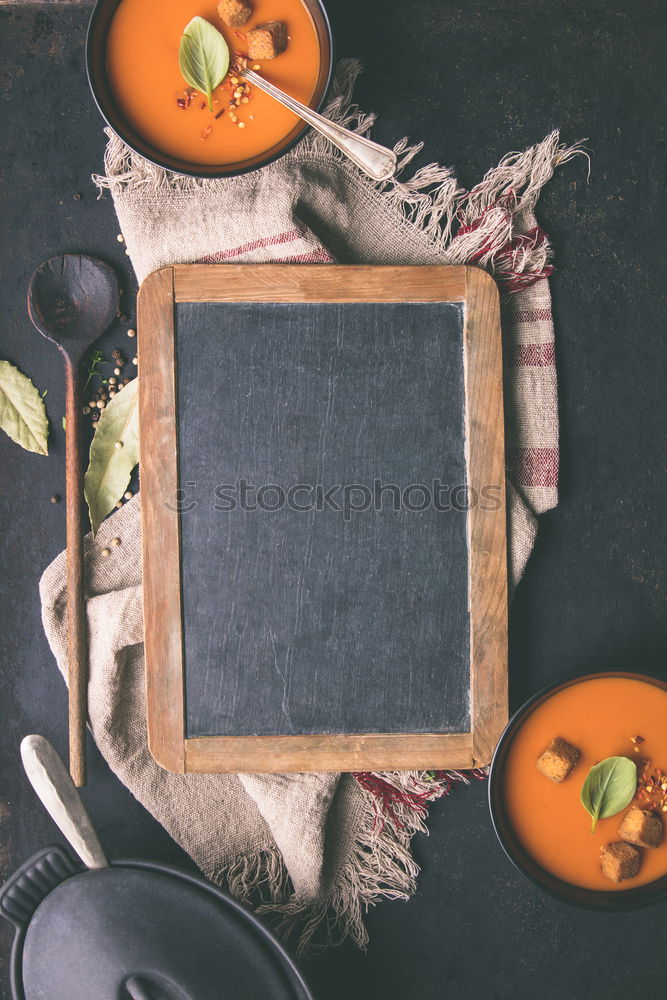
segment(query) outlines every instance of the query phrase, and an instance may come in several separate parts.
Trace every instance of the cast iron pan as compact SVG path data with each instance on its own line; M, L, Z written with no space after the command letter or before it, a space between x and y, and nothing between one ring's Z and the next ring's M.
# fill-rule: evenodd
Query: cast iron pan
M140 861L119 861L108 865L92 828L81 824L85 814L75 789L62 788L62 775L69 777L52 747L40 737L28 737L22 748L26 769L44 804L87 865L97 865L87 869L60 846L47 847L28 860L0 890L0 912L16 927L10 967L14 1000L238 1000L312 1000L312 996L298 970L277 940L250 911L202 879L166 866ZM49 779L52 795L44 794L25 757L29 754ZM79 816L71 811L71 792L77 796ZM54 776L54 756L63 772Z

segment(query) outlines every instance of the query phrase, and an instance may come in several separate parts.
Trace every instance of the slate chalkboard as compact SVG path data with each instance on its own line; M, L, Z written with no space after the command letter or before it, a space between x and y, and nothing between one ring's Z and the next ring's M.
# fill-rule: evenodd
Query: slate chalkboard
M139 314L142 472L149 734L156 759L176 770L303 770L327 767L455 766L482 761L474 754L475 727L497 730L505 713L505 593L501 426L471 402L472 371L483 362L497 417L500 372L495 289L482 274L496 307L487 331L477 323L475 352L470 353L471 311L468 268L371 268L192 265L156 273L142 287ZM486 598L492 595L493 653L480 663L474 595L483 572ZM472 558L476 519L495 542L477 566ZM472 459L487 455L489 477L472 481ZM165 565L165 532L174 534L177 558Z
M176 311L179 483L188 484L181 521L187 735L400 732L461 732L470 727L469 639L466 513L450 503L447 493L465 486L463 352L463 306L445 303L184 303ZM202 420L202 386L206 387L206 418Z

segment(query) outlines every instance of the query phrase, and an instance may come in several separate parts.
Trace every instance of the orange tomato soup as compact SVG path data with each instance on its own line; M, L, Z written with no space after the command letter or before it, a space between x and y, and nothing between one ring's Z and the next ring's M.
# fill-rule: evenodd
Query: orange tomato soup
M634 759L649 758L654 766L667 771L667 692L647 682L621 677L602 677L576 683L556 693L534 708L517 729L508 752L503 773L503 793L509 820L524 848L543 868L565 881L586 888L611 891L629 889L653 881L667 873L667 839L656 849L640 849L641 863L638 876L615 885L600 870L600 850L608 842L618 840L619 825L626 811L599 822L595 833L591 835L591 818L580 803L580 791L591 767L604 758L621 755ZM536 760L555 736L559 736L581 750L581 758L563 783L556 784L537 771ZM631 737L637 735L643 737L639 753L633 752Z
M247 103L234 112L245 127L241 128L230 119L228 77L214 93L214 113L200 106L204 101L197 93L187 110L178 106L177 97L187 85L180 73L178 54L182 32L193 17L200 16L211 22L226 38L231 54L245 55L247 50L243 37L248 30L268 20L283 20L287 25L289 38L286 50L275 58L261 63L261 75L307 105L313 96L319 75L320 53L316 30L310 14L300 0L254 0L252 16L238 35L222 23L212 0L121 0L110 26L107 43L107 68L110 85L119 109L129 124L157 150L195 165L231 164L244 161L271 148L289 134L298 121L297 117L270 97L253 87ZM222 108L225 112L218 118L214 117ZM204 139L207 126L213 126Z

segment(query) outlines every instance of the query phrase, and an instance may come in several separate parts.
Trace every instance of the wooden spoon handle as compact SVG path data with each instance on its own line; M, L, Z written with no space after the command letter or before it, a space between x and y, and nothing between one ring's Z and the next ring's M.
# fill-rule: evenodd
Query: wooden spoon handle
M25 771L38 797L53 820L86 866L92 869L108 867L108 862L78 793L74 787L63 762L51 744L42 736L35 734L24 737L21 743L21 755Z
M82 458L80 440L80 397L78 363L66 356L66 530L67 552L67 647L69 702L69 766L72 779L77 788L86 785L86 737L88 672L86 619L84 601L84 583L82 517L83 511Z

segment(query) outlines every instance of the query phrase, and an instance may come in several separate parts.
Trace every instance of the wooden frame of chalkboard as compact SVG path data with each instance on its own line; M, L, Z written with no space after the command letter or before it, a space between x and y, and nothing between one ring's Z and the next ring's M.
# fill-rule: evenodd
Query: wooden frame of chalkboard
M498 293L494 281L479 268L436 266L419 267L269 264L193 265L175 265L153 273L143 283L138 298L143 576L148 740L151 753L161 766L178 773L348 771L426 768L465 768L487 764L507 719L507 590L502 365ZM503 500L494 511L474 505L467 512L468 564L468 606L470 626L470 731L404 734L394 732L208 736L186 737L180 514L172 502L179 485L175 320L177 303L295 303L457 303L463 305L463 372L465 396L465 457L469 484L502 484ZM206 386L202 388L202 414L206 413Z

